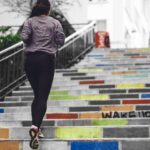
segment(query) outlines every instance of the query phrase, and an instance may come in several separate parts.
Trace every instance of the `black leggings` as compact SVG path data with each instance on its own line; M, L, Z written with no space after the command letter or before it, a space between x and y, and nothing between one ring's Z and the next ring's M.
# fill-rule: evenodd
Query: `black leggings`
M34 93L34 99L32 103L31 109L32 115L32 125L34 125L40 128L44 116L47 108L47 101L51 88L53 80L55 67L55 56L53 55L51 55L45 52L29 52L31 53L27 53L25 61L25 71L28 79L30 83Z

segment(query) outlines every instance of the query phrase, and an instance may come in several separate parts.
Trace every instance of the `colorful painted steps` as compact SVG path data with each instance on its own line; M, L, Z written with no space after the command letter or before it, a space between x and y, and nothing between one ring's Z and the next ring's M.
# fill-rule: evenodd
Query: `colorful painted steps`
M150 76L149 77L150 69L150 51L141 49L137 50L122 50L100 49L93 49L83 60L70 69L56 70L52 91L48 103L48 110L45 116L42 127L45 138L41 140L41 150L53 150L57 149L62 150L90 150L94 148L94 150L146 150L150 149L150 132L149 134L150 126L150 88L149 82ZM10 146L6 148L17 150L29 150L29 138L28 131L31 124L31 115L29 109L33 98L33 94L28 82L26 82L25 85L20 87L19 91L13 91L14 96L10 96L6 97L6 101L0 104L0 149L6 147L6 144ZM65 86L61 87L60 88L60 84ZM19 130L18 134L15 133Z
M81 90L72 90L68 91L70 90L61 91L61 90L55 93L52 91L50 95L52 97L57 97L55 96L63 97L70 96L85 95L89 94L87 95L91 95L108 94L129 94L127 93L133 94L137 94L135 93L140 94L140 93L145 94L149 94L150 92L150 88L144 88L144 84L142 89L142 83L141 85L139 84L136 84L137 86L135 89L128 85L128 86L128 88L123 88L123 86L127 86L127 85L122 85L124 84L120 85L119 84L115 86L117 87L113 89L101 89L103 88L97 89ZM23 91L19 90L21 91L14 91L11 97L13 98L14 97L23 97L24 95L33 97L33 92L31 91L26 91L28 90ZM139 85L139 89L138 86L138 85ZM102 85L101 87L103 87Z
M105 112L107 111L97 112L80 112L76 113L78 112L66 113L47 113L46 115L46 119L96 119L113 118L149 118L150 116L150 112L148 111L144 111L144 110L142 111L111 111Z
M73 100L65 101L67 100L52 101L48 101L48 106L81 106L82 103L82 106L97 105L122 105L120 104L127 105L135 105L133 104L139 105L150 104L150 99L114 99L112 100L108 99L106 100L101 100L103 101L97 100L87 100L85 101L81 100L71 101ZM17 98L15 96L14 99L10 99L10 101L6 102L0 102L0 107L7 107L22 106L22 107L25 106L30 106L32 101L30 101L34 98L32 96L32 99L27 101L26 99L29 99L29 97L25 97L27 98L25 99L22 98L22 102L21 102L19 97L18 101L15 101L13 100ZM8 98L10 98L9 96ZM12 102L13 101L15 102Z
M148 88L150 87L150 84L148 83L135 83L131 84L125 83L127 84L119 84L115 85L117 84L113 84L99 85L89 85L89 88L92 88L90 89L94 88L94 89L98 88L99 89L107 88L111 89L109 88L123 89L135 89L133 88L137 89Z
M127 79L123 81L118 78L114 78L114 79L113 83L112 81L108 82L110 83L100 84L97 85L102 85L101 88L103 88L103 86L111 84L115 85L114 86L114 88L121 89L119 88L123 89L123 88L125 89L136 88L134 89L139 88L145 88L149 87L149 83L148 82L149 78L147 78L143 80L137 81L140 79L135 80L134 78L134 82L132 78L129 80ZM52 92L51 94L54 95L56 95L56 93L52 93L55 92L67 91L69 92L71 90L76 90L80 89L81 86L84 89L90 87L90 85L96 85L98 84L91 84L83 85L79 84L79 83L78 81L78 85L74 86L72 84L72 86L70 85L64 86L60 88L59 86L56 86L52 88ZM19 91L21 91L29 92L32 93L32 91L31 86L21 86L20 89L21 90L17 91L13 91L13 93L19 93ZM120 80L118 84L117 81L117 80ZM53 89L55 88L58 88L58 90ZM64 93L60 93L61 95L63 94L64 96ZM84 80L83 80L84 82L86 81ZM88 80L87 80L88 82L90 81Z
M150 104L149 102L149 106L147 102L147 105L137 105L133 104L135 105L127 104L129 105L125 104L127 105L122 104L118 105L112 105L92 106L62 106L58 108L58 106L49 106L48 104L47 111L48 113L52 113L57 112L55 113L64 112L94 112L114 112L118 111L117 112L123 111L127 112L126 111L132 112L133 111L141 111L150 110ZM1 110L0 114L3 113L11 113L13 116L13 114L18 112L20 113L29 112L27 113L31 112L31 107L25 106L27 107L19 107L15 106L17 107L4 107L2 108L1 106L0 110Z
M46 139L48 138L52 139L63 140L68 140L72 139L76 140L85 139L91 139L95 140L111 138L150 138L149 130L150 128L148 125L143 126L139 125L137 126L121 126L117 127L113 126L114 127L104 126L99 126L101 127L95 126L72 126L44 127L42 129L43 134L44 134ZM8 128L0 128L0 139L6 140L10 140L10 139L14 140L19 139L21 140L28 139L30 138L28 134L30 127L23 127L25 128L19 127L12 127Z
M150 70L148 69L149 70L144 70L140 69L142 70L132 69L132 71L130 67L130 70L128 70L125 68L123 68L124 66L120 69L116 70L117 69L110 67L112 68L108 70L104 69L100 71L102 72L94 72L82 73L78 72L68 73L64 73L60 74L60 73L55 76L60 80L59 81L59 82L62 81L58 78L60 78L64 77L64 79L68 77L81 77L92 76L107 75L105 74L110 75L141 75L139 74L143 75L141 74L145 75L149 75ZM56 83L58 82L54 80L54 86L55 84ZM118 68L119 68L119 66L115 66Z
M97 86L93 85L89 85L89 88L94 89L100 88L99 89L105 88L105 90L101 90L93 92L89 92L90 94L86 94L86 92L88 93L88 90L87 90L83 92L79 91L81 92L76 91L74 93L73 91L69 93L68 95L69 91L65 93L62 92L62 95L55 94L55 95L50 94L49 99L54 100L90 100L105 100L110 99L127 98L150 98L150 90L147 88L144 89L145 86L149 87L149 84L120 84L116 85L99 85ZM33 96L33 92L31 91L14 91L13 96L22 96L26 95L29 96ZM110 89L112 90L107 90L108 87ZM80 96L76 96L79 94L80 94ZM112 88L117 88L115 89L111 89ZM136 89L133 88L135 87ZM85 94L82 94L83 93Z
M125 94L127 93L123 94L118 94L119 93L115 94L96 94L82 95L78 96L74 95L69 95L65 96L61 95L57 96L52 96L50 95L48 99L51 100L103 100L114 99L133 98L150 98L149 94L142 94L140 95L136 93L135 94L131 93L132 94Z
M142 99L146 98L144 99L150 98L150 94L139 94L141 95L134 93L136 94L130 93L132 94L120 94L116 93L118 94L107 94L93 95L89 95L73 96L49 96L49 100L101 100L116 99L123 99L127 98L125 99L129 98L127 99L131 98L136 99L140 98L138 99L142 98L140 99L144 98Z
M113 140L108 139L104 140L95 140L97 141L90 140L84 141L86 140L81 141L77 140L66 140L62 141L54 140L40 140L41 146L40 144L40 149L43 150L56 150L56 145L59 150L92 150L90 149L97 150L146 150L150 149L150 140L146 139L140 140L142 139L123 139ZM20 140L10 141L12 140L5 141L1 141L0 139L0 148L1 146L2 150L31 150L29 147L28 142L29 144L29 140ZM7 146L7 149L6 148Z
M57 119L77 119L75 120L82 119L101 119L120 118L150 118L150 112L149 110L135 111L123 111L119 110L121 111L110 111L90 112L69 112L51 113L47 112L45 115L44 119L52 120ZM13 121L18 120L16 121L23 120L30 120L31 118L31 113L27 113L27 112L25 113L1 113L0 115L0 119L4 121Z
M122 126L126 125L130 126L137 125L150 125L150 119L148 118L108 118L104 119L77 119L79 120L70 119L48 120L44 120L42 124L42 127L61 126ZM31 124L31 120L18 120L14 121L0 121L0 126L3 127L30 127L32 123Z

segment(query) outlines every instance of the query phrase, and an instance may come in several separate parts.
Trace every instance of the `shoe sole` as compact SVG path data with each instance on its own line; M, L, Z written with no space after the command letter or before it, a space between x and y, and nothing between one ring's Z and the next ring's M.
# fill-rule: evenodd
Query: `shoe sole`
M29 134L31 138L30 143L30 147L33 149L38 149L39 147L39 142L37 136L38 138L38 133L36 131L32 129L30 129Z

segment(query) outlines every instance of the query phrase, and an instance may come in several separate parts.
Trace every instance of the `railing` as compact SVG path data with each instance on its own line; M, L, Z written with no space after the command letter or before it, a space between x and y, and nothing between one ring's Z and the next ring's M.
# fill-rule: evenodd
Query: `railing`
M93 47L94 41L94 32L95 22L93 22L76 32L67 38L66 37L65 45L59 49L58 54L57 52L57 56L56 67L59 68L68 68L70 66L89 50Z
M10 92L15 88L17 87L26 79L23 67L24 55L23 47L23 43L21 42L17 44L16 44L13 46L0 52L0 100L6 95Z
M24 55L23 42L20 42L0 52L0 101L8 94L14 89L20 86L26 79L26 77L24 71ZM56 67L57 68L66 68L68 67L78 59L90 49L93 47L94 41L94 30L95 22L90 23L90 24L66 38L64 46L60 48L57 54Z

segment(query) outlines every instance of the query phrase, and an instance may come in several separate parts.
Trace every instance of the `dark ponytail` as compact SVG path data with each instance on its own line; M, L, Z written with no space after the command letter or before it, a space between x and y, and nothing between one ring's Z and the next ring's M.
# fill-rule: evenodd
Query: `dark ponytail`
M35 16L46 15L49 13L51 5L50 4L49 0L38 0L33 7L30 15L30 18Z

